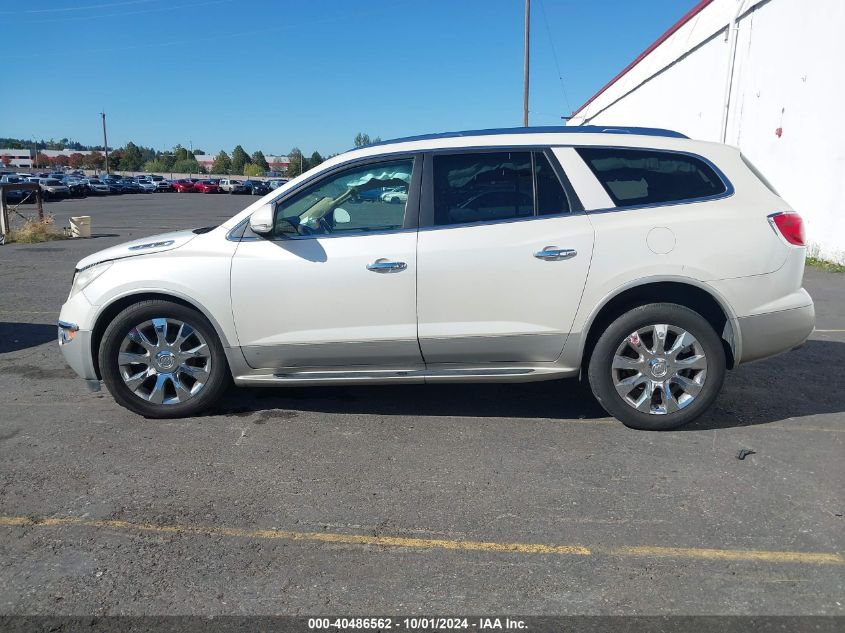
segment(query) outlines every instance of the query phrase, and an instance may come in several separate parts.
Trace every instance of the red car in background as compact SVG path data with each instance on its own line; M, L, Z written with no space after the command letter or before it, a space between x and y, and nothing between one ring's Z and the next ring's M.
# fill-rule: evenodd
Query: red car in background
M201 180L194 183L194 191L202 193L220 193L219 184L217 180Z
M172 182L172 186L175 191L179 193L192 193L196 191L194 182L188 179L184 179L180 180L176 180Z

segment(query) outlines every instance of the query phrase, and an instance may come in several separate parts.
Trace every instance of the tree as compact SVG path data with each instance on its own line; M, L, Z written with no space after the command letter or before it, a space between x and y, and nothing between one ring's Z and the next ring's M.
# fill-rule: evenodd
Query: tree
M65 155L59 155L51 159L51 165L55 167L66 167L69 163L69 157Z
M301 151L298 147L293 147L288 154L289 162L287 170L287 175L293 177L299 175L305 171L304 157Z
M238 145L234 148L231 160L232 161L231 168L232 172L236 174L242 174L245 166L246 165L251 162L251 158L245 151L241 145Z
M78 169L83 167L84 161L84 155L79 152L74 152L69 157L69 165L74 169Z
M35 167L44 167L50 165L50 160L44 153L38 152L35 158Z
M308 169L313 168L325 161L323 158L318 151L314 151L311 156L308 160Z
M109 160L108 167L109 171L119 170L121 161L123 156L123 149L115 149L109 152Z
M245 166L243 171L243 175L249 177L254 177L261 176L265 171L258 164L254 163L250 163Z
M194 156L206 155L206 152L200 149L194 149L192 152Z
M97 151L93 151L88 154L84 156L83 163L84 167L88 169L99 169L103 167L104 163L104 156Z
M178 144L174 148L173 154L174 152L175 160L178 161L189 160L191 157L187 149Z
M154 161L149 161L144 164L144 171L149 173L160 172L166 172L170 169L162 161L158 160L152 160Z
M132 142L128 142L122 152L119 163L119 168L124 171L139 171L144 162L144 160L140 149Z
M371 140L368 134L359 132L355 137L354 142L356 149L361 147L373 143L381 142L381 137L376 137Z
M165 165L165 171L170 171L174 164L176 160L176 158L173 153L169 152L161 152L155 159Z
M205 173L204 169L193 157L182 160L178 160L172 165L171 171L181 173Z
M226 152L221 150L215 158L211 169L212 173L219 174L228 174L232 166L232 160Z
M261 168L262 172L269 170L269 165L262 151L258 150L253 153L251 158L251 162L257 165Z

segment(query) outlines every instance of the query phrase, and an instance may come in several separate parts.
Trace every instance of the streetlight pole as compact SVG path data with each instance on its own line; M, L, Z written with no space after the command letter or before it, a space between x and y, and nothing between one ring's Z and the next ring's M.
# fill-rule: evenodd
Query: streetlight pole
M103 131L104 142L105 164L105 170L106 174L109 174L109 163L108 148L106 126L106 114L103 112L101 112Z
M524 37L524 79L523 102L523 126L528 128L529 122L529 68L530 46L530 0L525 0Z

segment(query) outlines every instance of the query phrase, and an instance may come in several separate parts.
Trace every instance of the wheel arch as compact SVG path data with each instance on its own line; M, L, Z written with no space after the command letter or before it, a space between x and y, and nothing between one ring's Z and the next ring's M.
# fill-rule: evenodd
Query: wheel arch
M733 369L741 355L740 339L735 315L725 300L712 289L699 282L685 278L654 278L640 280L618 288L606 297L594 310L590 316L584 329L586 335L582 338L581 367L586 367L593 349L602 332L617 318L629 310L645 304L661 302L678 304L698 312L709 322L722 342L725 352L728 369Z
M148 300L166 300L192 309L202 314L211 324L224 349L231 347L220 325L208 311L201 305L185 297L164 291L157 290L135 292L113 298L109 303L103 305L97 315L92 329L91 344L91 354L94 369L98 379L102 379L99 363L99 348L104 333L108 326L121 311L135 303Z

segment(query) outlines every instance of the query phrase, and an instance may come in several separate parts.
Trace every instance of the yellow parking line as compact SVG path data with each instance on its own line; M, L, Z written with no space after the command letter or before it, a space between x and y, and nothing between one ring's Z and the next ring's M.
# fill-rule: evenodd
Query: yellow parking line
M37 310L19 310L0 310L0 314L57 314L60 313L56 310L43 311Z
M837 553L679 548L642 546L638 547L596 548L573 545L415 538L395 536L376 536L323 532L301 532L285 530L137 523L120 520L100 520L65 517L41 518L18 516L0 516L0 527L35 527L78 526L101 529L148 532L163 534L195 534L258 539L297 541L418 549L433 549L506 553L590 556L596 553L619 557L666 557L710 560L755 561L774 563L845 564L845 558Z
M621 547L610 550L610 554L618 556L688 558L696 559L711 560L755 561L778 563L845 564L845 558L836 553L794 552L786 551L737 550L639 546L633 547Z

